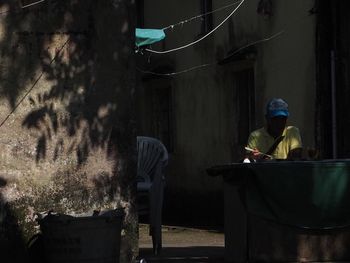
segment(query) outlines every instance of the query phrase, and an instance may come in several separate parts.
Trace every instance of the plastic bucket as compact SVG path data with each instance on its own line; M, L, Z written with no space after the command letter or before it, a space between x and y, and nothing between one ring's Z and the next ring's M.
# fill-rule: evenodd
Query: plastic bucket
M43 241L46 259L48 263L78 263L82 262L87 263L118 263L120 254L121 225L124 213L122 210L112 210L97 216L72 216L60 214L54 215L50 214L39 220Z

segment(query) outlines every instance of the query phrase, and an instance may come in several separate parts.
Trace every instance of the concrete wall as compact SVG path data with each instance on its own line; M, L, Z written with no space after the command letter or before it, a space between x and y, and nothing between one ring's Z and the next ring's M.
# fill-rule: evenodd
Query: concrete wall
M273 97L283 97L288 101L291 114L290 123L300 128L305 146L314 147L315 83L315 17L307 12L313 7L314 1L293 0L281 1L273 1L273 15L268 18L257 14L258 0L245 1L235 14L211 35L197 44L181 50L162 55L145 53L141 56L139 65L142 69L151 71L165 61L173 66L172 72L177 72L205 64L209 65L180 74L175 74L166 80L173 88L174 124L174 138L175 144L167 174L168 206L177 206L181 199L205 211L206 207L220 207L222 187L221 178L208 178L205 169L213 165L236 161L242 152L242 138L247 137L249 133L241 134L238 117L240 111L239 96L239 87L235 85L235 73L245 68L254 69L255 97L255 124L250 128L256 128L264 125L264 110L266 102ZM167 39L151 47L156 50L167 50L187 44L200 38L201 19L196 19L178 26L176 23L200 14L200 1L192 1L180 4L174 1L157 1L157 9L154 2L150 3L145 1L144 28L161 28L174 24L173 29L166 30ZM255 42L259 42L255 45L256 53L254 61L233 61L221 66L216 64L232 51ZM213 28L225 19L236 6L213 13ZM228 0L213 1L213 10L231 4ZM152 86L150 79L146 87ZM141 132L152 133L141 129Z
M310 147L314 147L315 86L315 15L310 15L309 10L314 6L314 1L278 1L273 3L272 10L273 14L269 17L259 15L257 11L258 1L245 1L229 22L224 24L222 29L217 31L216 44L226 50L230 47L237 48L256 42L257 53L255 67L256 112L257 126L264 125L264 111L266 103L271 97L281 97L286 99L290 107L290 123L299 127L301 131L305 145ZM229 1L215 2L213 9L229 3ZM224 15L215 17L215 25L222 21Z
M56 212L73 214L120 207L125 208L126 214L122 248L122 262L131 262L137 251L137 219L133 201L135 168L136 140L134 106L134 98L135 84L133 54L134 40L133 1L48 1L24 8L18 5L22 1L1 1L0 6L0 106L1 133L0 140L1 149L0 162L0 239L2 258L9 258L9 262L23 262L24 243L37 231L34 213L52 210Z

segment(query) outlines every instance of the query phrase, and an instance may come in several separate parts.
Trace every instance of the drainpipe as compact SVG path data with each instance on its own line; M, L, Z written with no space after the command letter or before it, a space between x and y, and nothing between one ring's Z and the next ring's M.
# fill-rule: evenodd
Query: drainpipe
M335 68L336 64L335 59L335 49L331 50L331 103L332 123L332 158L335 159L337 158L337 129L336 110L336 79Z
M337 103L336 94L337 89L336 84L336 65L337 47L337 43L336 39L337 35L337 31L336 10L337 12L336 6L336 2L338 1L334 1L330 1L331 6L332 26L332 46L330 54L331 58L331 97L332 129L332 158L335 159L337 158Z

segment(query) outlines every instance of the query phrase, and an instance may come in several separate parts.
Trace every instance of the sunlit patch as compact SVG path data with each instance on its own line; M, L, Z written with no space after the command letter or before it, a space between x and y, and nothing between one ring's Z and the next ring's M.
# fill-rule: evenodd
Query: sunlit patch
M98 111L98 116L99 118L103 118L107 116L108 116L109 110L107 106L103 106L99 108Z
M83 95L85 92L85 90L83 86L81 86L77 89L77 93L80 95Z
M114 108L113 105L109 104L107 105L101 106L98 110L97 116L99 117L97 118L103 118L108 116L113 108Z
M72 23L74 20L73 15L69 12L68 12L64 14L64 20L66 24Z
M3 28L0 23L0 45L4 40L5 34L4 33Z
M119 58L119 54L116 50L113 54L113 58L114 60L118 60Z
M5 36L5 24L0 22L0 42L2 42L4 40ZM1 7L0 9L0 14L1 12ZM1 22L1 18L0 20Z
M113 1L113 5L115 8L119 8L121 1L122 0L115 0Z
M129 27L129 23L127 22L125 22L122 27L121 30L122 33L126 33L128 31Z
M2 17L7 15L5 14L8 13L10 8L9 5L5 4L4 4L0 6L0 13Z

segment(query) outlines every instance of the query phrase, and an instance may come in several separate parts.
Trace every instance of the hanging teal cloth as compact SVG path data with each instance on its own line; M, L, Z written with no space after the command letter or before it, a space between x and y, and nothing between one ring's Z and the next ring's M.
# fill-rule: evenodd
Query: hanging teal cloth
M141 46L153 44L153 43L158 42L165 38L165 35L164 30L160 29L144 29L136 28L135 32L136 36L136 46L140 47Z

